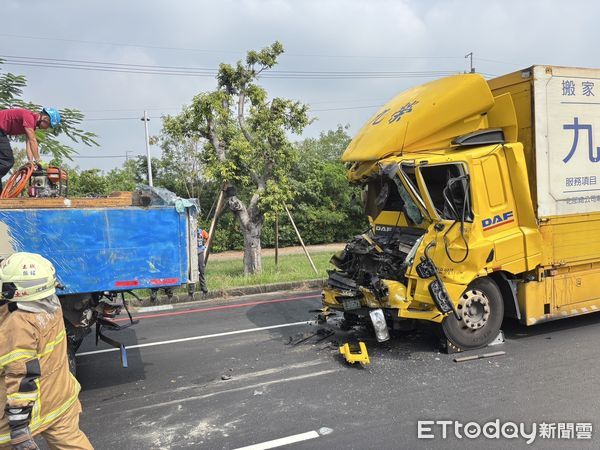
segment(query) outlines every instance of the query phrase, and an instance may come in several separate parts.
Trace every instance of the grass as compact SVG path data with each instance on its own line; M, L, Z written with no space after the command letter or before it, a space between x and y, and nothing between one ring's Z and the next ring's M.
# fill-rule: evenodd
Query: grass
M278 266L276 266L274 257L263 256L262 261L263 269L262 273L245 277L243 271L243 260L209 260L205 274L209 290L215 290L228 289L246 286L259 285L284 282L300 281L312 279L325 278L327 274L326 270L332 268L329 262L332 255L330 251L310 254L319 273L315 274L308 260L304 254L299 254L280 256Z

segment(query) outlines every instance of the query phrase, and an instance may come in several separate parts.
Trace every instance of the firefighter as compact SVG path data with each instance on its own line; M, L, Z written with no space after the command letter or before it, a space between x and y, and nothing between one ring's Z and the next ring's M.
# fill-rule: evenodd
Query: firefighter
M55 270L51 263L39 255L24 252L13 254L0 262L0 401L4 401L4 413L0 418L0 449L24 450L37 449L33 436L41 434L52 449L93 449L85 434L79 428L79 415L82 409L78 399L80 385L70 372L67 357L67 345L61 307L55 292L56 281Z

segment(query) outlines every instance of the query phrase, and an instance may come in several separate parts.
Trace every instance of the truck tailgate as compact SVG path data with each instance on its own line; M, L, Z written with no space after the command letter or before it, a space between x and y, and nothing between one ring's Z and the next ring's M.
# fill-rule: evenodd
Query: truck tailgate
M0 210L0 256L17 251L25 251L42 254L55 264L60 282L66 287L63 294L137 289L179 285L188 282L190 275L191 236L189 212L178 213L173 206L144 208L133 207L121 208L75 209L24 209Z

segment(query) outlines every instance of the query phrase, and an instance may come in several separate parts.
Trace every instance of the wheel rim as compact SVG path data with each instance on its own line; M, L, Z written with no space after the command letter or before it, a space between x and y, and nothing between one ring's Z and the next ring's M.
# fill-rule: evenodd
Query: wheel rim
M488 298L482 291L476 290L471 290L463 294L457 308L460 316L462 317L461 326L465 331L469 330L474 332L484 327L488 322L490 315L490 306Z

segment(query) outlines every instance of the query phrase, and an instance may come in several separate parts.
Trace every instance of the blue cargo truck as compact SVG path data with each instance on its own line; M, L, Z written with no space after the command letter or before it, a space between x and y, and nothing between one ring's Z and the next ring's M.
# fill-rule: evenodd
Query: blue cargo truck
M197 282L197 211L193 203L170 196L167 202L157 196L133 196L126 203L121 199L38 199L0 200L0 258L22 251L41 254L55 265L60 286L57 293L61 301L67 330L70 361L74 370L75 353L86 335L95 327L96 339L120 348L123 365L127 367L127 356L124 346L102 333L107 329L116 330L124 328L112 320L124 310L128 313L127 301L137 296L136 291L143 289L166 289ZM135 323L130 317L130 325Z

